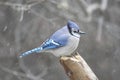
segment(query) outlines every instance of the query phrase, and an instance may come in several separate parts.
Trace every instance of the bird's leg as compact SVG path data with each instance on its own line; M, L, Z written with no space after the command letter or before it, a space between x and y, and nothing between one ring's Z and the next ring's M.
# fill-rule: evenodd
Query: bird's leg
M74 52L70 55L73 57L75 57L76 52Z

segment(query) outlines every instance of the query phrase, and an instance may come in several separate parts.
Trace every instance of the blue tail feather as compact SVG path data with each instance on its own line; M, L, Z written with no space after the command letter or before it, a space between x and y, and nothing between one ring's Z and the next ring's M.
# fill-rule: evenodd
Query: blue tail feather
M26 52L22 53L19 57L21 58L28 55L36 52L37 53L42 51L42 47L37 47L39 48L35 48Z

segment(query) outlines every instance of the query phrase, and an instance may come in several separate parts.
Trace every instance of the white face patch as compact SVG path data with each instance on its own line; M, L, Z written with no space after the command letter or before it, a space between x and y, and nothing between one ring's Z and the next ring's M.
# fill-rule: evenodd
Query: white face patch
M80 38L79 30L74 28L71 28L71 34L76 37L79 38Z

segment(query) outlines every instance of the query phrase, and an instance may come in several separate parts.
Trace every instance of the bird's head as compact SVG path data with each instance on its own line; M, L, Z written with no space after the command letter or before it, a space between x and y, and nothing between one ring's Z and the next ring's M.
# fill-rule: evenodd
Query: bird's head
M80 34L85 34L85 32L81 31L79 26L74 22L72 21L68 21L67 26L70 33L72 35L78 38L80 37Z

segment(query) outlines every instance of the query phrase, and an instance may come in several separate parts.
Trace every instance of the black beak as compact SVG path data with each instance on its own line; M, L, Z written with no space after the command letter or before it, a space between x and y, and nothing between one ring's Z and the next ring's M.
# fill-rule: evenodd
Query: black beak
M81 31L79 31L79 34L85 34L85 32Z

